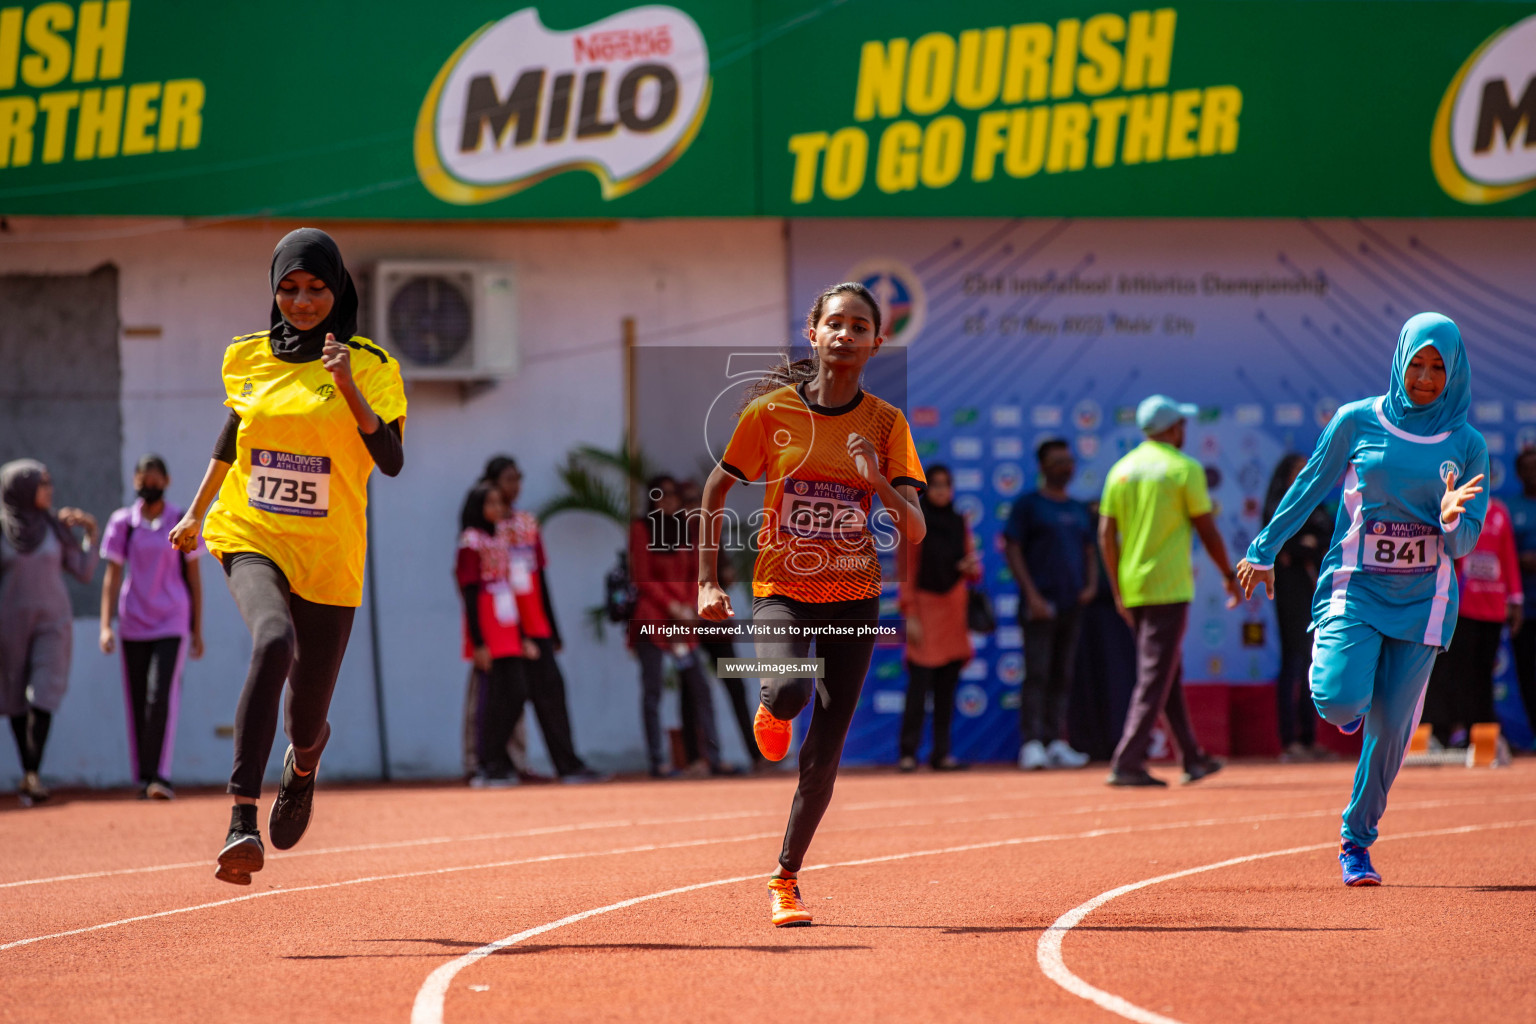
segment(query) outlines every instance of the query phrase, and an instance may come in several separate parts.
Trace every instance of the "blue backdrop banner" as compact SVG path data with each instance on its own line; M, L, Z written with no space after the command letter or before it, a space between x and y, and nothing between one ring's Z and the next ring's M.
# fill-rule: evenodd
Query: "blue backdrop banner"
M990 637L973 637L977 655L965 670L956 700L955 755L973 761L1016 757L1023 640L1016 591L1003 557L1001 532L1013 500L1036 486L1035 448L1044 438L1066 439L1078 460L1073 496L1096 501L1110 465L1141 440L1132 418L1137 401L1158 391L1200 406L1185 449L1205 466L1218 522L1236 560L1259 527L1265 491L1278 460L1289 451L1307 454L1340 403L1384 392L1398 329L1411 314L1434 309L1453 317L1464 331L1474 375L1473 420L1489 441L1494 495L1514 486L1513 456L1536 441L1536 309L1526 284L1536 275L1536 251L1530 228L1518 222L1421 221L796 220L791 233L791 285L795 308L804 309L827 284L851 278L869 283L887 309L891 344L906 350L908 414L923 462L952 466L958 503L976 531L1000 625ZM1271 605L1259 598L1227 611L1219 577L1198 546L1193 556L1197 584L1185 646L1186 683L1271 684L1279 657ZM848 764L894 762L906 675L899 646L878 649L844 754ZM1500 707L1513 741L1530 742L1507 655ZM895 588L888 587L886 612L895 615Z

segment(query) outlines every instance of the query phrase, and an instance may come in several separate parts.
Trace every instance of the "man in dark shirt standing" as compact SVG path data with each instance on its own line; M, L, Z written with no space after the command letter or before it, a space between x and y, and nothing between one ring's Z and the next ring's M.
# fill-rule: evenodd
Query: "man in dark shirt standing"
M1020 590L1020 617L1024 624L1025 675L1021 694L1021 748L1018 767L1028 770L1050 767L1083 767L1089 758L1071 747L1066 738L1067 707L1072 685L1082 606L1091 600L1097 588L1094 517L1085 504L1069 497L1066 491L1076 469L1068 442L1051 438L1036 449L1042 481L1039 490L1021 496L1013 505L1005 531L1007 561Z

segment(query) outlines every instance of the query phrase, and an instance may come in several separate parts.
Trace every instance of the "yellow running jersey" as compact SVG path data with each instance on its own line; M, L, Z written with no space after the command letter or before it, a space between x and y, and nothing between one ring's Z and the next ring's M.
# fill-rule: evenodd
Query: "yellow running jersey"
M265 331L235 339L226 351L222 369L228 406L241 417L236 458L202 527L206 546L218 556L251 551L271 558L286 575L293 592L314 603L355 607L361 604L366 546L367 479L375 466L350 411L321 360L293 364L274 357ZM353 376L361 395L385 424L406 416L406 400L398 363L365 338L349 341Z
M752 401L742 412L720 465L744 483L765 477L764 510L756 531L759 549L752 577L755 598L777 595L814 603L854 600L880 596L882 579L878 553L867 523L874 493L856 471L846 447L849 434L858 433L873 442L879 457L878 471L894 486L909 485L923 491L926 481L906 419L898 408L862 390L850 404L832 410L809 403L800 390L786 386Z

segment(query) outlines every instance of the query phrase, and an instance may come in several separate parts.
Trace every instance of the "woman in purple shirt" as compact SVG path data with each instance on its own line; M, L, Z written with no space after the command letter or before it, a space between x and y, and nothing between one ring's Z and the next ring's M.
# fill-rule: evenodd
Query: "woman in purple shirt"
M184 555L171 546L168 537L171 526L179 521L183 512L163 500L170 476L163 460L155 454L140 458L133 477L138 500L109 517L101 550L108 563L100 607L100 649L111 654L118 640L111 624L115 614L120 620L124 688L129 724L130 753L138 779L140 798L169 800L175 796L169 782L182 671L188 653L195 659L202 657L201 612L201 583L197 558L201 548Z

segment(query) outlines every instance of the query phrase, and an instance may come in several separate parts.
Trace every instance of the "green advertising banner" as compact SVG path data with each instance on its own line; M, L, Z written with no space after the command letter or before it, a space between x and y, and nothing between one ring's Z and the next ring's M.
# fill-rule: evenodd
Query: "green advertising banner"
M395 0L367 5L317 0L299 18L257 5L219 5L189 13L169 0L58 0L0 8L0 214L524 219L683 216L1530 216L1536 213L1536 4L1393 0L1338 2L1199 0L1168 6L1108 6L1087 0L932 2L925 0L681 0L675 5L569 0L537 6L473 0L431 8Z
M743 215L756 210L754 10L750 3L630 6L611 0L566 0L538 7L474 0L432 5L389 0L368 4L319 0L295 10L261 4L186 5L163 0L89 0L0 8L0 212L14 214L276 215L375 218L561 218Z
M763 57L764 204L768 212L790 216L1072 215L1121 216L1439 216L1536 215L1536 8L1529 4L1398 2L1315 3L1196 0L1165 7L984 0L942 5L914 1L879 4L846 3L767 44ZM804 0L768 0L763 12L770 22L805 8Z

